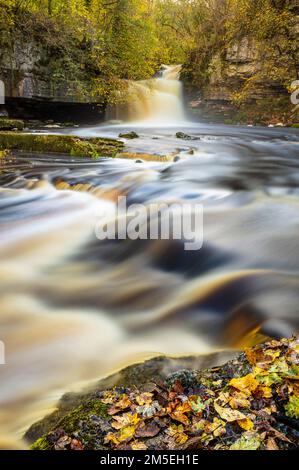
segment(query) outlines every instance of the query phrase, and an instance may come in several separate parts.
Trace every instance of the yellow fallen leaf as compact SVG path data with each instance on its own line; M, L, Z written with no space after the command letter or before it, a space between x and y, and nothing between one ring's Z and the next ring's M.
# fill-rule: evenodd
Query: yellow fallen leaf
M249 395L256 390L259 385L259 383L255 378L253 374L249 374L241 378L236 378L232 379L229 383L230 386L240 391L242 391L249 394Z
M241 408L249 408L250 406L250 402L246 394L242 392L235 392L231 397L229 403L230 407L234 409Z
M166 432L169 436L173 437L176 443L180 445L184 444L188 439L188 436L184 433L184 429L183 425L179 425L179 426L172 424L166 431Z
M244 418L246 419L239 420L237 421L240 427L245 430L247 431L251 431L254 427L254 423L248 418Z
M224 421L214 417L212 425L212 430L214 437L219 437L225 434L226 434L225 422Z
M217 401L223 402L221 403L224 405L228 403L230 398L230 394L227 392L223 392L221 391L218 396Z
M261 391L262 397L265 398L271 398L272 396L272 391L270 387L266 386L263 386L259 388L259 391Z
M234 410L229 408L225 408L219 405L215 401L214 406L215 410L219 415L221 418L228 422L232 422L240 420L246 419L246 415L238 410Z
M137 413L133 414L129 413L126 413L120 416L114 416L113 419L114 420L112 424L111 424L113 428L118 429L118 430L130 425L135 426L139 423L140 419Z
M116 433L109 433L105 438L105 442L107 443L111 442L116 445L118 445L120 442L118 438Z
M120 442L127 441L131 440L134 436L135 432L135 426L128 426L122 429L121 430L119 436L119 440Z
M133 450L147 450L147 446L142 442L138 441L133 441L131 444L132 451Z

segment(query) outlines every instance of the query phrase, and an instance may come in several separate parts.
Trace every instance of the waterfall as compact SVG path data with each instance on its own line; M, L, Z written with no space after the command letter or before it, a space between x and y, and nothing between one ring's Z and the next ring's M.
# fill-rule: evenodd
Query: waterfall
M161 70L156 78L140 81L128 81L125 93L125 103L122 102L110 108L107 113L107 118L119 120L126 122L139 122L157 125L170 125L183 122L185 119L183 100L183 91L182 84L179 80L181 68L180 64L175 66L162 66Z

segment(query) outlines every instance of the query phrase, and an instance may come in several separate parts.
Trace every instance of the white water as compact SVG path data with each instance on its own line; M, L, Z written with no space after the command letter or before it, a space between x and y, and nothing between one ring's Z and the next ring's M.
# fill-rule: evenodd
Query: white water
M126 102L116 105L108 110L107 117L109 119L120 120L126 122L142 123L142 125L150 125L161 126L178 125L186 121L183 100L183 91L182 84L179 80L181 68L180 64L175 66L163 66L162 75L160 78L156 78L136 82L130 81L127 84L127 89L125 93L127 94Z

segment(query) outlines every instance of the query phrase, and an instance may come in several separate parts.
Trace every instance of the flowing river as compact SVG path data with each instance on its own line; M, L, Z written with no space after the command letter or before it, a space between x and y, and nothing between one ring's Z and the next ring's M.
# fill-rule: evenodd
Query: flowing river
M126 124L109 124L73 129L72 133L84 136L116 136L123 131L135 130L141 138L126 142L127 152L169 155L168 161L140 162L123 159L91 159L48 155L19 154L2 163L0 170L0 256L1 262L0 339L5 345L5 364L0 366L0 444L4 447L17 445L26 427L51 410L63 392L138 360L162 353L176 355L207 353L216 349L238 347L265 335L280 336L298 332L299 273L299 134L297 129L228 126L191 123L185 120L177 71L166 68L163 77L133 85L140 91L135 97ZM129 203L178 202L201 203L204 208L204 245L199 251L185 251L182 240L98 240L95 235L95 224L103 212L114 218L117 197L125 194ZM194 140L180 140L174 135L179 131L189 134ZM116 112L129 113L123 108Z

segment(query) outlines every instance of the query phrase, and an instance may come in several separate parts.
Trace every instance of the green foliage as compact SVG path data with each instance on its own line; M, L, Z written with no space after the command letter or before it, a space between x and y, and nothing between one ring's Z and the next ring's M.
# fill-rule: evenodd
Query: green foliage
M23 130L24 128L24 121L21 120L4 118L1 117L0 120L0 131L5 130L14 130L12 129Z
M20 52L24 52L24 43L30 56L37 59L33 66L35 73L47 79L53 91L62 87L76 100L86 99L114 103L126 94L126 80L138 80L150 78L163 63L183 63L183 79L192 86L203 89L209 86L212 77L218 77L230 81L231 77L225 75L227 68L227 59L233 47L240 45L245 38L256 57L258 66L251 75L235 86L233 100L238 107L245 102L257 85L266 81L285 88L298 77L297 17L292 8L295 4L293 0L202 0L6 0L0 0L0 67L13 90L22 75Z

